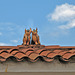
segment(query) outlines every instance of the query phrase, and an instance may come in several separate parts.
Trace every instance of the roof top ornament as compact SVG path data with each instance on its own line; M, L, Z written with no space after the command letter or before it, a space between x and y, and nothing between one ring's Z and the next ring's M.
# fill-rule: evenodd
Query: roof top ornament
M30 45L30 37L31 31L32 33L32 35L31 44L38 45L40 45L39 36L37 33L38 32L36 27L36 31L34 28L33 31L32 30L30 27L30 30L26 30L25 28L25 33L23 39L23 45Z

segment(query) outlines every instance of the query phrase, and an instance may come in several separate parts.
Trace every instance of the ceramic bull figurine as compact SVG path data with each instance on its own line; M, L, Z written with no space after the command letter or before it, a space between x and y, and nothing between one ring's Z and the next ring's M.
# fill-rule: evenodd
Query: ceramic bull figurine
M29 45L30 43L30 35L32 31L30 27L30 30L26 30L25 28L25 33L23 39L23 45Z
M32 32L32 40L31 44L37 44L35 45L39 44L40 46L39 35L37 33L37 27L35 31L35 28Z

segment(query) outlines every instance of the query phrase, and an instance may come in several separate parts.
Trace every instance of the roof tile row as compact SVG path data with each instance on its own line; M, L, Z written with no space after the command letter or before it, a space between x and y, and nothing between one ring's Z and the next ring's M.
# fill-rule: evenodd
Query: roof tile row
M47 46L48 47L40 45L40 49L37 45L36 48L33 44L32 46L25 46L21 45L23 46L9 47L0 47L0 60L1 62L5 61L9 58L13 57L14 58L18 61L22 61L23 59L27 58L32 62L38 61L37 60L42 58L44 61L50 62L54 60L56 58L54 57L60 56L58 57L64 61L69 61L69 59L73 56L75 56L75 51L74 46L72 50L71 48L71 50L66 48L65 50L64 47L60 48L60 46ZM35 48L32 47L34 46ZM54 49L52 48L54 47ZM11 49L8 49L9 48Z

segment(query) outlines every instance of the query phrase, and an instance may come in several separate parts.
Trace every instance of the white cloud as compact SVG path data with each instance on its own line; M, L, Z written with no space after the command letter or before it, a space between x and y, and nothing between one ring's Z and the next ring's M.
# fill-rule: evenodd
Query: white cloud
M48 20L50 21L51 20L58 21L58 22L62 21L63 23L66 22L66 24L64 25L59 26L60 29L69 29L75 27L75 5L71 5L67 3L65 4L64 4L57 6L56 7L53 13L48 15Z
M0 43L0 46L10 46L11 44L4 43Z
M11 42L17 43L19 41L17 40L11 40Z
M67 29L74 28L75 26L75 19L71 21L66 25L62 25L58 27L61 29Z
M60 21L65 20L63 21L69 20L75 18L75 5L70 5L66 3L67 4L61 4L63 5L56 6L56 8L53 13L48 15L48 19L50 19L51 16L51 19L57 21L62 20Z

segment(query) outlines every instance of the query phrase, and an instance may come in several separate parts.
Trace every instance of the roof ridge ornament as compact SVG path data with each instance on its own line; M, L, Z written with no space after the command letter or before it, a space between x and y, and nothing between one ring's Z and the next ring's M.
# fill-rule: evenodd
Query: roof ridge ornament
M31 27L30 30L26 30L25 28L25 33L23 39L23 45L30 45L31 44L36 45L40 45L39 36L37 33L38 32L36 27L36 31L34 28L33 31L32 31ZM32 37L31 42L30 44L30 34L32 33Z

